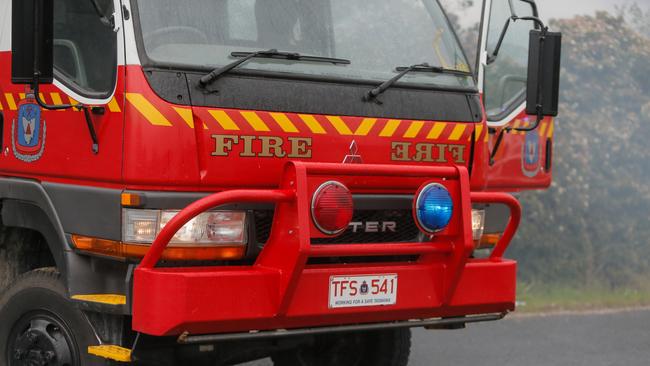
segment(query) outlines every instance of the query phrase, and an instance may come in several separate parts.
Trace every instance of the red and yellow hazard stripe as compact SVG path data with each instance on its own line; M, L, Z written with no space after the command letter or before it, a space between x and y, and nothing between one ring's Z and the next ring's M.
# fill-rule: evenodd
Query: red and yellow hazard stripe
M254 132L258 133L281 132L288 134L336 135L345 136L373 136L385 138L440 140L454 141L469 140L474 136L477 141L487 135L480 124L475 125L466 123L352 117L342 116L303 114L211 108L198 108L202 111L198 117L191 107L169 105L157 103L157 98L151 98L141 93L125 93L125 104L123 108L114 97L106 106L107 111L113 113L121 113L124 108L130 108L152 126L163 127L183 126L194 129L197 120L204 129L216 129L232 132ZM25 98L25 93L4 93L0 98L0 110L5 109L13 111L17 110L20 100ZM62 92L40 93L41 100L56 105L65 103L78 104L75 100Z
M5 110L15 111L18 109L18 105L21 100L25 99L26 93L11 93L7 92L0 95L0 110ZM66 103L74 105L80 103L73 98L58 92L51 92L49 93L39 93L39 98L47 104L60 105ZM122 110L116 99L113 97L106 106L108 111L114 113L120 113ZM58 110L60 113L66 110Z
M541 138L552 139L554 131L554 118L545 118L540 124L538 128L539 134ZM513 135L525 135L528 131L517 131L516 128L525 128L530 126L533 122L517 119L510 125L513 129L510 133Z
M204 129L215 129L227 132L256 133L283 132L287 134L298 134L356 136L373 136L387 138L465 141L473 138L474 124L462 123L372 118L258 111L200 107L196 108L161 105L156 105L144 95L139 93L126 93L127 105L133 108L145 120L152 125L161 127L184 126L195 129L195 122L200 121ZM482 129L478 129L476 140L483 137Z

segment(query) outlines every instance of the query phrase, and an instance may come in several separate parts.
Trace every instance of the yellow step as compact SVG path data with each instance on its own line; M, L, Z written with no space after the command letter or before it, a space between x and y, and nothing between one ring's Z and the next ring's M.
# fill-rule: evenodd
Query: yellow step
M110 305L126 305L126 296L122 295L114 294L92 294L86 295L80 294L82 295L73 295L71 298L75 300L98 303Z
M88 353L102 358L126 363L131 362L131 350L123 347L112 345L101 345L97 346L88 346Z

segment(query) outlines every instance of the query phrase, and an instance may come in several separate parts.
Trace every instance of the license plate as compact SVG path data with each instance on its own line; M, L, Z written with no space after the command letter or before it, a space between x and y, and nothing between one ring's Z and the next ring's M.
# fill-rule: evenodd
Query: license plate
M329 283L329 308L335 308L357 307L372 306L383 306L396 304L398 275L394 274L388 274L384 275L344 276L331 276Z

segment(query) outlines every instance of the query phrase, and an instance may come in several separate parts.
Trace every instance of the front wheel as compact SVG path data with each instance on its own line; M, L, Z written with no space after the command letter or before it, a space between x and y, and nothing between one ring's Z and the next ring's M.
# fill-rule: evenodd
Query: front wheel
M66 366L98 365L103 364L99 359L88 355L86 351L87 347L98 342L84 314L68 299L67 292L56 270L49 268L32 271L22 276L0 296L0 364L11 366L33 365Z
M316 336L313 343L298 348L280 352L271 356L275 366L407 366L409 357L411 344L411 334L409 329L392 329L372 332L341 334L336 333Z

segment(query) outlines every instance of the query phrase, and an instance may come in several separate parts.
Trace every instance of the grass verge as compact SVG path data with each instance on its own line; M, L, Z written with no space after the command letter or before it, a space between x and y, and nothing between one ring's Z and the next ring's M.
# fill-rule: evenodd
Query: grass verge
M519 287L517 297L518 304L517 313L532 313L566 311L582 311L650 306L650 286L639 288L608 288L604 286L595 286L583 287L560 284L556 285L532 285L523 283Z

